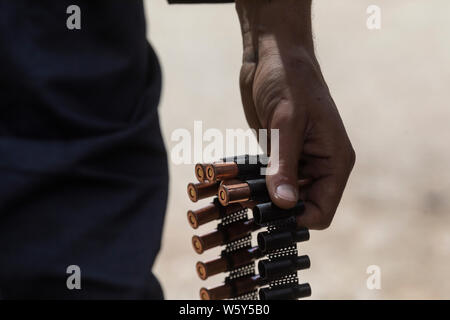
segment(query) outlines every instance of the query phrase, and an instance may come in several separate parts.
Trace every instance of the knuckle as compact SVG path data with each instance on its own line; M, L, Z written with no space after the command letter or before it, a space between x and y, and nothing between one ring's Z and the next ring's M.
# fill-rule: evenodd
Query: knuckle
M320 230L324 230L329 228L333 220L335 212L335 210L328 210L326 211L321 211L321 213L317 222L317 229Z
M328 228L329 228L330 224L331 223L319 222L317 225L316 229L319 230L324 230Z
M329 228L331 224L332 220L332 218L328 216L324 216L318 221L317 226L317 230L324 230Z
M356 153L351 143L347 140L349 142L345 142L343 146L341 147L339 152L341 161L345 169L349 169L350 172L353 168L355 164L356 160Z
M349 156L349 160L351 168L353 168L354 165L356 161L356 153L353 147L350 144Z

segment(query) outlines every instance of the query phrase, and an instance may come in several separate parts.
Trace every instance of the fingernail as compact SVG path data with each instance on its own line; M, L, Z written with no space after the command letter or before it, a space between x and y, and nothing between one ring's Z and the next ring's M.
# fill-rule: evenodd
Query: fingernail
M297 201L298 195L297 190L291 185L285 184L281 184L283 185L279 185L276 189L276 196L287 201L291 201L293 202Z

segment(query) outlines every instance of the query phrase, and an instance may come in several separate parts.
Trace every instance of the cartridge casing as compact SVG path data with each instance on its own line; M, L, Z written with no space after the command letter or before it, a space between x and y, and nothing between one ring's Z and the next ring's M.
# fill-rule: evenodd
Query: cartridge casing
M259 162L254 164L250 163L238 163L233 161L231 162L222 162L210 164L205 167L206 178L211 182L220 181L231 179L235 178L243 180L249 179L253 179L261 177L261 168L265 166Z
M262 202L266 202L270 201L270 197L266 187L265 179L254 179L256 180L241 181L237 180L227 181L223 181L220 185L218 193L218 197L221 204L225 206L231 203L246 201L254 201L258 203Z
M207 250L241 238L250 233L260 228L260 226L255 223L253 219L250 220L235 222L218 229L217 230L202 236L193 236L192 241L193 246L195 251L200 254Z
M217 195L219 184L217 183L211 183L207 182L205 183L196 183L198 184L190 183L188 184L187 189L188 195L191 201L196 202L199 200L213 196Z
M225 207L221 205L219 201L216 198L212 203L204 207L197 210L189 210L187 214L189 224L195 229L199 227L199 226L226 216L244 209L243 205L239 203L236 203Z
M234 298L254 290L258 287L267 284L267 281L263 279L258 275L254 276L249 276L235 279L221 286L209 289L203 288L200 289L200 296L202 300L220 300Z
M205 169L206 164L198 163L195 165L195 175L197 179L199 182L203 182L206 180L207 180Z
M205 263L199 261L196 266L197 273L202 280L205 280L209 277L222 272L230 271L231 269L243 266L254 261L262 256L262 254L258 247L251 248L245 248L229 254L227 254L219 258Z

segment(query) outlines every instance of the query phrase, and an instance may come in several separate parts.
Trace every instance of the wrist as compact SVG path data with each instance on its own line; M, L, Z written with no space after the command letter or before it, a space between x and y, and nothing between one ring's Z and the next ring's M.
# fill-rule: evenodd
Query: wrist
M276 42L277 46L281 46L303 48L312 53L313 53L313 44L311 24L311 0L236 0L236 9L240 20L242 32L244 36L244 47L245 45L245 37L250 38L254 46L262 42Z

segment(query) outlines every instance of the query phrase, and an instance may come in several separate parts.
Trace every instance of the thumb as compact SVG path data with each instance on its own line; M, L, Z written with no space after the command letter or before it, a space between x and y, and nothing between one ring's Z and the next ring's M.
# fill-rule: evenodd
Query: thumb
M273 113L270 123L271 135L270 154L269 169L266 178L267 187L271 198L274 204L283 209L288 209L294 206L297 202L299 197L298 182L298 165L303 146L304 128L304 121L298 121L298 115L296 115L294 107L290 101L285 100L278 105ZM278 129L279 139L276 139L276 134L274 135L273 129Z

